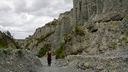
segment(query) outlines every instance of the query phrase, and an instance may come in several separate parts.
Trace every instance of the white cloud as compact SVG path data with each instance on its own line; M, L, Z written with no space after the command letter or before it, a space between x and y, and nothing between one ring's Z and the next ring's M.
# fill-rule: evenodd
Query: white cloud
M58 18L59 14L65 12L65 11L69 11L72 7L73 3L72 5L72 0L0 0L0 31L5 31L9 30L12 34L13 36L14 34L14 38L24 38L28 36L33 34L36 29L37 28L43 26L48 22L52 21L54 18Z

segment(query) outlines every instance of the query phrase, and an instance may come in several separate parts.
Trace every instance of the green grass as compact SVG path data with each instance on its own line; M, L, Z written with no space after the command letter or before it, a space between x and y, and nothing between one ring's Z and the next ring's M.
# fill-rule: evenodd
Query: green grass
M61 42L60 45L60 47L55 51L53 55L56 55L56 59L63 58L64 58L64 51L63 44L65 44Z
M39 37L37 44L35 44L37 47L39 43L49 36L55 32L56 31L53 31L48 33L44 36L43 34L40 38Z
M46 53L47 52L50 50L51 45L49 44L45 44L43 48L41 48L37 55L39 58L43 57Z

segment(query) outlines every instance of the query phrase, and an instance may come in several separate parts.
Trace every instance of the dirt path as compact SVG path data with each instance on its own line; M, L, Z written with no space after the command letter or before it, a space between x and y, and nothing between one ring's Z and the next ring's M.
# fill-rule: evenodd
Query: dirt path
M85 72L80 70L79 70L72 67L59 67L57 64L57 60L56 60L54 56L52 62L52 63L50 67L48 66L47 62L46 57L44 57L40 59L43 65L43 66L39 72Z

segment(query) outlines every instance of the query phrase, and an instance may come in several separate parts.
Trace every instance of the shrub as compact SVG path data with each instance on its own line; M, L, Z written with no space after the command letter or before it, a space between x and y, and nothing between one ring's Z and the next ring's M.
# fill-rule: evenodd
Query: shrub
M6 54L7 54L7 50L3 50L3 53Z
M75 32L78 32L80 30L81 26L76 26L75 28Z
M84 32L81 28L81 26L76 26L75 29L76 34L83 35L84 33Z
M63 46L64 42L63 44L61 41L60 46L54 53L55 56L56 54L56 59L60 58L64 58L64 50Z
M46 53L47 52L50 50L51 45L49 44L45 44L43 48L41 48L37 55L39 58L43 57Z
M53 20L52 23L52 25L55 25L56 24Z

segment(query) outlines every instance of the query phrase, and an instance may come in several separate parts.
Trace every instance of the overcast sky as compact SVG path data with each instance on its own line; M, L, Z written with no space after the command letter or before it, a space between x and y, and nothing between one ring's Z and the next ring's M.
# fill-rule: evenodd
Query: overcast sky
M14 37L14 38L19 39L23 39L29 35L31 35L35 32L36 28L44 26L45 24L51 21L55 18L57 19L60 13L62 13L66 11L68 11L73 7L72 0L0 0L0 31L5 31L9 30Z

